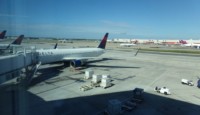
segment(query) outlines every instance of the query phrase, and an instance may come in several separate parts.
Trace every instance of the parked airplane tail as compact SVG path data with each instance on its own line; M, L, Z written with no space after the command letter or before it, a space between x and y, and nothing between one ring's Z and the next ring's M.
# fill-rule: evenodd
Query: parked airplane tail
M100 43L98 47L99 48L105 49L108 36L109 33L106 33L104 37Z
M54 49L57 49L57 44L59 43L56 43L54 47Z
M6 30L5 30L1 32L0 35L0 39L4 39L6 32Z
M24 37L24 35L20 35L17 39L12 42L12 43L8 45L6 49L8 49L11 45L11 44L14 45L20 45Z
M11 44L20 45L24 37L24 35L20 35L16 40L11 43Z
M179 43L183 44L187 44L187 42L183 40L179 40Z

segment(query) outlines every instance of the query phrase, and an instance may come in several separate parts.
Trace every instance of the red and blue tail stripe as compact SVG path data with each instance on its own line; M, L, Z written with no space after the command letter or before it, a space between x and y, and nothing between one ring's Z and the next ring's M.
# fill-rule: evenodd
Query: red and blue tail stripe
M98 47L99 48L105 49L108 36L109 33L106 33L104 37L100 43Z
M5 30L1 32L0 35L0 39L4 39L6 32L6 30Z
M24 37L24 35L20 35L16 40L11 43L11 44L20 45Z

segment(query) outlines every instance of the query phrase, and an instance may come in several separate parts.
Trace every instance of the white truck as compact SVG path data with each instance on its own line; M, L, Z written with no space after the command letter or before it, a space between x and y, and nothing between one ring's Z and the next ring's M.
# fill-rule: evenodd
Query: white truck
M184 84L191 86L195 85L194 84L191 80L183 79L181 79L181 83Z
M164 87L159 88L156 86L154 90L155 91L159 93L162 93L166 95L170 95L171 94L168 88Z

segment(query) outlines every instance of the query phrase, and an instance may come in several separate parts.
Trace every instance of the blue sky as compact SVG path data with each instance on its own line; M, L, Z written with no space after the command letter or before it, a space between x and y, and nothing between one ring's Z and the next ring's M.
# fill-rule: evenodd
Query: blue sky
M8 35L15 35L24 34L25 36L40 37L47 37L70 38L92 38L97 39L102 37L106 32L110 33L110 38L132 38L155 39L200 39L200 0L0 0L0 31L7 30Z

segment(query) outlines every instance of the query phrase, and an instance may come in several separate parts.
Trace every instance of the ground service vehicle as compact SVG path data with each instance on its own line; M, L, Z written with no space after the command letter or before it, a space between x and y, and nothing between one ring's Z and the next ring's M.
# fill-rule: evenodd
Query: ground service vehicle
M191 80L183 79L181 79L181 83L184 84L191 86L195 85L194 84Z
M157 93L162 93L166 95L170 95L171 94L168 88L164 87L159 88L156 86L154 90L155 91L159 92Z

